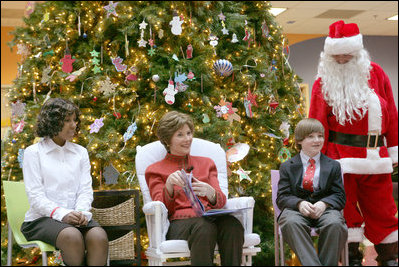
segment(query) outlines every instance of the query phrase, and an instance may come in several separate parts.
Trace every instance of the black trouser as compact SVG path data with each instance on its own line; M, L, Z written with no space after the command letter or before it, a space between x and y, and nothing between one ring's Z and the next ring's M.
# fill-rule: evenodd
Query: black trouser
M221 258L221 264L227 266L240 266L242 258L242 249L244 241L244 230L240 221L233 216L229 215L221 215L223 216L199 217L175 220L171 221L169 229L166 238L168 240L176 239L187 240L191 255L191 265L203 265L212 266L213 264L215 246L218 244L218 246Z

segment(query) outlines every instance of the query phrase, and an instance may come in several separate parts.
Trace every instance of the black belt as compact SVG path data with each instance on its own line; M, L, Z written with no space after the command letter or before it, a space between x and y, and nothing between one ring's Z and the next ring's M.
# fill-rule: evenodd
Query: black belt
M383 139L383 136L378 134L379 133L371 133L367 135L358 135L341 133L339 132L329 131L329 142L332 142L337 144L351 146L360 147L375 148L383 146L385 146Z

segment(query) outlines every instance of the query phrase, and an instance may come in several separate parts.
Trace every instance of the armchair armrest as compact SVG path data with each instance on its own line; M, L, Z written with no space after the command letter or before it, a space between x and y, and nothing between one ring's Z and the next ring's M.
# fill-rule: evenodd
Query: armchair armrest
M239 212L233 213L234 216L238 219L239 219L242 224L244 228L245 234L250 234L252 233L253 219L253 212L255 201L253 197L237 197L239 198L234 198L228 199L224 208L228 209L247 208Z
M166 236L170 223L168 219L168 211L165 205L160 201L152 201L147 203L143 207L143 211L145 215L146 221L149 240L149 246L158 250L161 243L166 240Z

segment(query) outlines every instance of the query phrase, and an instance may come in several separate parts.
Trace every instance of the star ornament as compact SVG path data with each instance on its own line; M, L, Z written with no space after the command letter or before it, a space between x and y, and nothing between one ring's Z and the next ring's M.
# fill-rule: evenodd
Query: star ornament
M116 12L116 6L118 3L119 2L113 3L113 1L110 1L109 5L105 6L104 8L107 12L107 17L108 19L111 14L117 17L119 15Z
M226 18L224 14L221 12L218 16L220 20L225 21L225 17Z
M233 173L236 173L240 178L240 183L243 180L247 180L252 181L252 180L249 176L249 175L251 172L252 171L247 171L243 170L240 166L239 170L233 171Z
M143 18L142 24L141 22L139 25L140 26L139 29L146 29L147 25L148 25L144 20Z

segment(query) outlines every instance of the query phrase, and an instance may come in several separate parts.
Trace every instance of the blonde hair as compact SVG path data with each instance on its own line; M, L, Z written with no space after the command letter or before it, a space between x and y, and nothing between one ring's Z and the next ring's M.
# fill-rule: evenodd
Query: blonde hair
M193 133L194 131L194 124L192 119L189 115L175 111L172 111L167 113L163 116L159 122L156 134L160 141L165 147L168 152L169 150L169 145L172 137L174 133L185 125L189 125L188 126Z
M305 139L308 135L315 132L318 133L322 133L324 138L324 128L321 122L316 119L312 118L305 118L300 121L297 125L294 132L296 146L299 151L301 148L301 145L297 142L300 142Z

